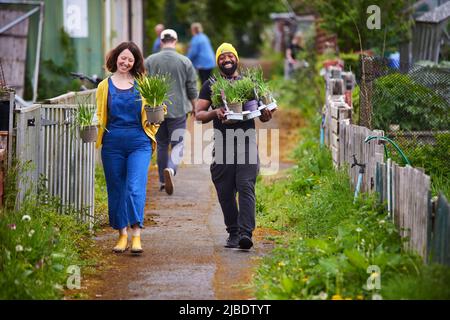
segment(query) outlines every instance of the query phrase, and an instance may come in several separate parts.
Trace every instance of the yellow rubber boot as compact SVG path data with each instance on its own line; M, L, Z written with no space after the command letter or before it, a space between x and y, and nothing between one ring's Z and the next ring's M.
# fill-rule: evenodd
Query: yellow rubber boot
M127 250L127 246L128 236L129 235L124 234L120 235L118 241L116 245L113 249L113 251L117 253L121 253Z
M143 251L143 250L141 246L141 241L140 236L132 236L132 241L131 252L134 253L142 253Z

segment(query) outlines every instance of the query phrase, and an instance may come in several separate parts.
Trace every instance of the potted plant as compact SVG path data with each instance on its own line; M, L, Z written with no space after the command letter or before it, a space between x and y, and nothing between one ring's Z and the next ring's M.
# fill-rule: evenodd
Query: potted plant
M162 75L158 74L153 76L141 75L136 79L136 88L140 93L144 100L144 106L147 116L148 122L158 124L164 121L164 116L166 112L166 107L165 103L169 98L169 92L171 87L169 75Z
M242 94L242 89L237 85L239 81L230 81L220 76L218 76L214 82L211 87L212 92L211 101L212 99L213 108L223 107L224 105L222 94L224 95L228 109L234 113L242 113L242 104L245 100Z
M96 141L97 137L97 127L94 120L95 116L95 106L85 103L78 103L77 108L73 110L73 117L72 128L78 130L83 143L88 143Z
M243 103L246 100L241 87L238 83L242 81L232 81L234 82L230 82L230 86L226 92L225 93L227 103L229 110L234 112L235 113L242 113L243 109Z
M256 88L254 82L250 77L244 76L243 78L235 83L236 88L240 93L240 94L244 100L243 110L246 111L252 112L257 110L258 108L258 101L256 100L255 93Z
M247 69L246 73L248 77L252 79L255 84L258 97L261 105L268 105L272 103L273 101L271 90L268 84L264 79L263 72L261 68L259 67L260 68Z
M211 86L212 95L211 93L212 108L215 109L219 108L224 107L224 103L223 101L221 92L223 91L225 94L228 92L231 85L230 81L226 80L226 79L219 75L217 77L217 74L214 78L214 82Z

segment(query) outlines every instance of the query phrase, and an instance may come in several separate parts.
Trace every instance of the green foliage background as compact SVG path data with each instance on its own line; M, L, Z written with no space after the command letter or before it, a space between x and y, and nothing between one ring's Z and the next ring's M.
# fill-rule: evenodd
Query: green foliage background
M173 28L178 32L180 40L186 42L190 41L191 36L190 31L190 24L194 22L201 22L205 32L210 38L213 48L217 48L222 42L231 42L236 46L240 55L249 56L253 56L258 53L258 47L262 44L261 33L264 26L270 21L269 14L273 12L281 11L285 10L280 1L269 1L265 2L261 1L243 0L238 1L234 0L156 0L153 4L146 3L144 8L145 12L145 27L148 38L145 44L145 52L149 54L155 35L153 28L158 23L164 23L167 28Z
M379 54L382 52L384 47L388 50L397 50L397 45L402 42L410 38L410 29L411 23L407 9L410 1L406 0L348 0L344 1L338 0L315 0L314 4L317 11L323 20L322 27L325 29L338 35L338 43L341 51L346 52L360 49L360 45L356 25L361 35L362 50L373 49ZM367 28L367 19L371 15L367 13L367 8L371 5L376 5L380 8L381 20L381 29L377 30L372 30Z

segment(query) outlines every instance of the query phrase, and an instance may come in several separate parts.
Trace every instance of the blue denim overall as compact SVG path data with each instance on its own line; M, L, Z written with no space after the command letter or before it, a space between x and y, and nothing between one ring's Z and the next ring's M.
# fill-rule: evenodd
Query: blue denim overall
M112 228L119 229L137 224L142 228L146 195L147 175L152 153L152 145L151 140L144 131L141 122L141 101L139 93L134 87L124 90L116 88L110 78L108 82L108 113L107 130L104 135L101 155L105 174L108 196L109 223Z

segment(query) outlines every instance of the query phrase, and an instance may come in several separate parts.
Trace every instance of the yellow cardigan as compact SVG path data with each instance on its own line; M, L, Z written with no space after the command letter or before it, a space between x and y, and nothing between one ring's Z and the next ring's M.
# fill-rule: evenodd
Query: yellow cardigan
M96 94L97 114L98 120L99 122L98 135L96 143L96 148L99 148L101 146L104 132L107 125L107 110L108 88L108 78L105 78L98 86ZM158 130L159 126L154 124L149 124L147 120L147 116L144 107L144 99L142 99L142 106L141 115L142 125L145 132L152 140L152 147L155 151L156 141L155 136Z

